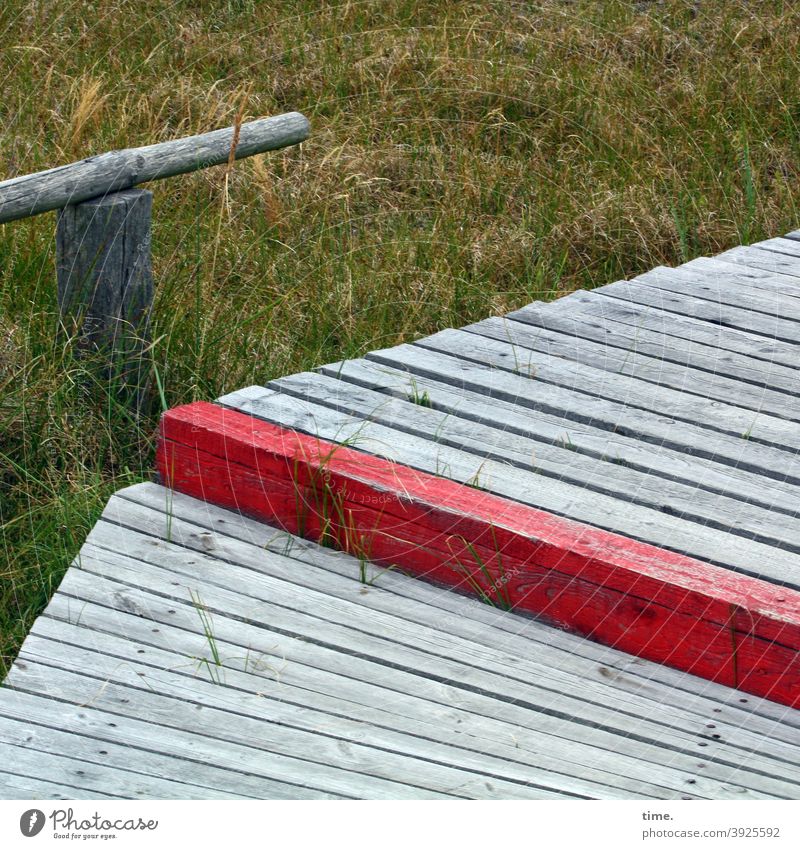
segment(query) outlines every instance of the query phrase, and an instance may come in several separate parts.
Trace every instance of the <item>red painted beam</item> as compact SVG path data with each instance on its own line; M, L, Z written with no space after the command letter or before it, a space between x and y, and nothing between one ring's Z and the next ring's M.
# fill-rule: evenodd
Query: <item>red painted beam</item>
M294 533L329 543L374 562L478 594L492 603L538 614L572 631L637 655L795 707L800 707L800 593L524 505L343 446L291 431L239 412L202 402L170 410L162 418L157 460L162 480L174 489L278 525Z

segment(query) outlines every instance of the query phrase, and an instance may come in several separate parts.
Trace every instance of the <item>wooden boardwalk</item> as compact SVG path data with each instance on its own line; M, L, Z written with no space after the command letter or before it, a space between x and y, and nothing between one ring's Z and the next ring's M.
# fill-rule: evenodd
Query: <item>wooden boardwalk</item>
M796 366L800 347L800 233L763 242L522 310L225 396L214 405L189 405L165 416L159 453L161 475L183 493L146 483L117 493L29 637L0 695L0 796L214 798L800 798L800 711L800 635L800 412ZM478 565L470 576L449 579L444 549L457 537ZM357 556L334 551L228 510L227 506L344 547ZM479 593L490 605L408 576L401 570ZM501 604L547 616L543 621L504 611ZM645 658L696 671L700 678ZM488 530L499 550L487 550Z
M140 484L114 496L44 614L37 621L0 696L0 793L3 797L312 798L796 798L800 793L800 713L630 656L412 578L367 567L367 584L355 559L154 484Z

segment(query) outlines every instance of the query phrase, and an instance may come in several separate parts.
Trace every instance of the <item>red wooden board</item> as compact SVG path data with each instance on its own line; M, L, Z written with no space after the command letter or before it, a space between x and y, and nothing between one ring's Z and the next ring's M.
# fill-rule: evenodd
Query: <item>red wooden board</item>
M164 483L180 491L278 525L294 533L331 544L376 563L474 593L495 604L542 615L562 627L637 655L795 707L800 707L800 593L536 509L343 446L291 431L239 412L202 402L173 409L162 417L157 462Z

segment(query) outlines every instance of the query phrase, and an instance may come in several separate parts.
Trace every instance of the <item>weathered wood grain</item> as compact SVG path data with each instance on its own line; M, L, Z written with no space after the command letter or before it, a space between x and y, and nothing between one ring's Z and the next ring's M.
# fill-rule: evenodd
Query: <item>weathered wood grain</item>
M723 304L760 314L753 319L759 323L761 314L796 322L800 321L800 300L795 296L791 296L774 289L752 287L745 281L716 274L712 276L694 272L690 266L685 266L675 269L660 266L631 279L630 283L640 283L670 292L679 293L708 300L715 304ZM799 286L796 294L800 294Z
M709 281L730 281L739 286L748 287L752 290L779 294L796 299L800 298L800 286L797 281L783 275L753 268L711 257L699 257L674 269L674 273L698 275Z
M142 147L120 150L89 157L78 162L0 182L0 223L34 215L135 186L139 184L226 163L229 159L236 134L235 126L210 132ZM233 155L238 159L296 144L308 137L309 122L301 113L291 112L282 115L250 121L241 125Z
M327 620L336 616L336 610L347 611L347 606L329 607L328 598L343 600L366 610L341 617L342 624L358 621L359 629L368 628L377 636L392 635L393 641L455 660L469 659L469 664L507 677L510 687L515 680L562 697L561 710L577 720L584 718L603 725L601 714L584 713L585 705L575 705L573 695L582 687L582 699L623 714L634 713L662 725L695 734L703 734L707 722L690 714L682 705L677 709L665 703L662 696L652 701L638 695L618 695L603 682L601 687L593 681L586 664L576 665L572 659L554 655L541 646L532 657L530 640L515 639L506 633L501 638L489 627L473 628L468 635L458 623L431 621L429 607L379 593L365 594L353 568L349 581L307 563L302 576L296 576L289 556L272 552L265 556L263 545L203 531L201 527L173 514L170 526L172 544L152 545L152 539L136 532L129 550L131 556L232 589L228 574L218 575L219 558L242 568L242 593L255 582L261 588L260 576L269 576L273 581L263 583L266 598L281 597L287 606L299 587L323 594L323 599L305 606ZM162 525L160 511L120 499L109 505L103 516L130 530ZM739 725L720 720L716 725L726 744L783 758L785 750L765 736L749 733ZM119 528L105 520L95 528L101 532L91 540L102 550L95 553L105 563L116 565L116 553L112 547ZM184 566L186 558L180 547L196 552L192 570ZM793 739L800 744L800 736L795 730ZM373 612L387 615L373 618Z
M344 384L332 395L338 405L347 398L345 386L359 387L403 400L425 399L425 407L445 413L452 417L497 428L505 434L524 436L545 444L566 447L572 452L688 485L694 488L728 496L765 508L772 513L796 514L800 489L783 486L791 492L785 499L777 486L764 487L764 477L689 453L685 444L680 451L660 442L651 442L602 428L602 422L575 422L566 417L535 411L514 403L386 365L364 360L352 360L321 367L319 372ZM778 461L779 474L785 477L784 465Z
M143 783L180 792L179 798L214 798L229 799L260 798L243 792L248 782L242 782L233 793L230 788L238 784L238 774L219 770L206 764L166 756L143 749L135 749L109 741L89 741L74 733L32 722L29 718L11 718L0 716L0 743L86 762L106 768L132 773ZM112 778L110 788L118 783Z
M779 317L756 312L670 290L661 289L633 281L620 281L592 290L602 295L653 307L665 311L693 317L711 323L739 329L762 337L767 340L779 340L796 345L800 340L800 323Z
M571 391L569 387L535 381L521 375L412 345L402 345L368 354L368 361L378 366L407 370L409 377L409 391L413 391L414 381L420 378L431 378L447 383L456 391L465 390L518 407L524 412L533 411L562 417L565 428L584 424L640 440L652 451L665 447L685 452L692 461L697 457L728 465L733 474L745 471L769 477L769 492L765 492L762 481L760 502L770 507L770 495L780 493L790 499L780 501L791 513L795 513L796 487L800 480L791 469L792 455L779 448L742 438L742 434L728 435L717 432L711 436L705 428L674 419L663 413L638 409L619 401L596 397L587 398L586 394ZM340 363L326 368L328 374L337 375Z
M791 655L774 642L778 636L786 647L800 631L800 615L788 612L796 593L638 543L577 526L555 516L367 455L283 430L213 405L197 404L164 415L158 465L165 482L191 495L206 491L211 499L307 534L320 534L329 525L341 539L353 522L353 532L367 533L370 558L385 564L397 563L450 585L496 587L502 557L507 564L503 577L510 604L541 612L581 632L589 625L593 637L673 665L687 664L707 676L793 702L800 699L800 689L793 680ZM343 501L347 523L342 525L314 509L316 478L324 461L326 482ZM459 538L466 540L470 552L479 551L482 563L493 563L492 585L477 566L471 573L466 551L446 546ZM730 646L731 627L736 631L734 659L711 658L721 647L724 633ZM371 493L389 497L378 512L365 506ZM636 637L644 611L649 619L646 646ZM638 602L626 613L631 585L629 578L636 582ZM584 581L598 581L594 592L579 588L580 606L573 592ZM738 610L747 610L747 630L738 635ZM679 623L680 634L669 634L669 623ZM415 529L423 532L427 548L421 548ZM587 598L604 609L598 626L598 612ZM782 656L770 664L768 655L776 652ZM298 496L308 505L299 514ZM655 597L666 606L663 611L654 604ZM560 582L560 575L571 575L567 583ZM234 467L236 487L229 485ZM624 620L624 634L616 637Z
M800 427L799 423L729 403L645 382L635 378L567 360L505 342L478 336L462 330L445 330L416 341L415 346L447 353L461 361L465 360L516 373L536 382L554 383L576 392L620 402L626 406L663 414L668 411L671 418L749 440L763 443L794 452L800 450ZM384 352L369 352L368 358L379 360ZM585 397L584 403L589 407L592 403Z
M534 619L513 615L505 611L409 578L391 570L379 573L377 586L365 585L361 579L358 566L348 554L317 545L241 515L151 483L141 483L121 489L108 504L103 518L123 525L117 510L118 501L128 501L150 508L157 518L142 519L141 525L147 532L192 548L198 538L203 549L225 547L225 537L239 540L297 563L279 572L284 579L313 585L315 575L323 571L345 579L341 587L352 586L352 593L381 609L397 610L398 599L416 601L415 608L402 607L409 616L414 609L419 620L491 644L496 642L524 657L531 653L556 669L567 669L584 678L603 683L604 687L645 696L662 705L668 704L708 719L712 714L724 722L753 731L763 739L781 739L794 745L800 743L800 712L788 711L771 702L743 696L736 691L657 664L648 663L548 626ZM273 561L263 557L258 563L265 570Z
M263 621L269 625L273 625L282 630L285 626L280 622L276 622L274 618L275 614L271 611L258 606L254 606L253 610L261 611L261 617ZM217 598L216 590L213 599L209 604L210 609L214 612L215 622L219 622L219 616L223 613L226 608L219 608ZM425 667L430 675L435 679L439 678L443 675L442 671L436 668L435 661L431 660ZM143 574L146 581L148 580L148 567L136 567L135 565L130 569L132 580L139 573ZM150 555L150 560L155 561L163 558L167 548L162 546L155 550L155 553ZM215 555L216 558L224 557L226 561L236 562L236 558L227 556L233 553L229 551L218 550ZM109 562L109 566L113 566L116 574L121 576L125 573L116 570L122 565L117 555L113 555L113 563ZM285 676L291 676L294 668L294 664L289 664L280 673L281 682L284 681ZM508 709L503 704L499 704L494 708L485 712L502 716L503 711ZM139 611L140 616L150 613L150 606L142 607L142 601L136 601L136 606ZM526 724L524 712L520 715L517 711L516 717L512 713L511 717L516 719L516 724L520 725L520 717L522 726ZM112 597L116 598L118 594L103 593L102 584L98 591L98 598L108 597ZM655 733L655 739L665 743L668 741L669 737L665 737L660 733ZM139 600L143 597L137 592L134 596L126 592L126 597L131 601L138 596ZM307 604L304 609L313 610L319 610L318 604ZM524 737L520 738L517 732L515 734L518 746L523 746ZM286 602L289 610L296 610L296 606L287 598ZM230 569L225 573L221 573L219 579L221 584L225 581L226 575L230 573ZM398 674L394 671L400 665L395 663L390 670L386 670L387 673L390 672L394 675ZM320 610L320 614L326 622L330 616L324 610ZM723 732L722 736L726 739L726 745L732 743L727 732ZM172 563L181 564L185 564L187 559L185 558L177 559ZM598 716L594 716L594 723L602 727L603 725ZM713 755L715 759L721 757L724 761L726 756L722 756L719 752L714 752ZM396 633L394 628L384 629L383 633ZM645 732L640 729L637 733L636 737L646 736ZM559 713L571 716L568 710L561 709ZM362 606L367 607L371 607L371 602L362 602ZM277 651L279 657L283 657L283 647ZM329 639L329 635L324 638L325 644L330 645ZM527 701L523 698L515 701L515 705L518 701L521 704ZM408 638L413 645L413 631ZM372 678L382 680L383 676L376 676L373 674ZM245 580L243 588L247 593L247 580ZM172 594L178 598L181 596L179 591ZM699 725L694 733L702 733ZM537 728L543 724L540 719L537 723ZM380 663L383 653L376 658ZM321 628L326 627L321 623L316 627ZM241 603L234 608L241 610ZM551 708L555 707L556 702L552 701ZM84 614L83 609L81 615L82 623ZM91 587L95 585L90 583L86 586ZM151 642L158 638L149 638ZM627 708L623 707L620 709L624 712ZM631 707L630 702L627 710L629 711ZM142 633L146 633L146 629L142 629ZM320 631L318 638L323 635ZM385 659L390 662L390 657ZM187 567L184 571L190 571ZM482 694L487 692L483 689ZM580 720L580 716L575 718ZM253 561L250 563L257 562L257 560ZM251 576L250 581L254 580ZM205 535L206 540L207 542L207 535ZM227 677L225 682L228 683ZM198 578L202 577L198 574ZM422 712L418 712L418 716ZM595 699L590 700L595 702ZM502 691L505 693L505 689ZM288 695L286 698L290 698Z
M742 383L775 390L794 396L798 389L798 376L792 368L721 348L708 340L698 341L683 334L671 335L664 331L662 320L648 321L639 313L630 313L631 322L642 316L637 323L625 323L621 318L626 306L609 305L609 300L598 295L593 297L570 302L560 309L552 309L553 305L533 304L504 319L512 329L520 322L577 337L654 358L658 361L687 367L734 379Z
M737 247L719 254L714 258L787 276L793 278L800 278L800 260L792 256L772 250L762 249L755 245L748 247Z
M224 396L224 404L279 426L338 443L354 444L360 451L395 462L413 457L408 466L426 473L444 477L531 507L607 530L614 529L635 539L669 548L706 561L781 584L800 587L800 559L798 555L694 523L668 513L629 503L623 505L615 498L502 462L476 456L457 448L407 433L401 429L332 410L302 399L263 390ZM385 512L391 513L392 497L387 502L365 495L363 504L382 505ZM214 469L213 476L221 472L225 461L204 457ZM426 545L424 537L419 537L419 545Z
M21 775L3 768L0 772L0 799L7 800L23 800L27 799L38 800L97 800L118 799L123 798L96 791L82 790L53 782ZM9 765L9 769L13 771L13 765Z
M791 368L796 361L796 345L789 343L749 333L745 330L727 327L676 312L666 311L650 305L637 304L628 300L623 301L606 297L593 291L579 291L546 306L548 311L562 315L589 309L602 315L609 319L631 327L630 338L636 338L638 330L651 330L681 341L670 343L682 347L687 340L690 344L702 344L717 350L722 358L727 351L739 354L753 361L755 368L765 368L764 363L773 364ZM506 316L510 320L525 321L528 314L541 308L540 304L531 304Z
M599 785L662 795L667 788L681 793L692 774L667 772L667 784L634 759L584 743L579 732L560 740L537 728L530 715L456 687L410 667L387 666L380 660L342 653L311 638L303 639L275 630L271 621L229 619L222 614L231 608L223 604L214 615L215 629L222 653L224 668L220 671L227 683L248 656L252 659L246 668L253 674L259 673L258 692L275 692L292 704L326 705L333 699L335 714L363 718L377 711L383 716L378 726L415 729L418 736L441 740L443 736L464 748L510 754L509 763L526 763L554 774L547 779L551 787L558 787L561 775L577 777L585 790L587 781ZM81 598L82 624L96 632L98 646L123 627L146 660L158 638L152 635L152 624L156 622L168 637L177 626L203 644L196 611L177 593L168 598L112 583L94 573L94 582L83 582L87 595L93 586L112 587L113 613ZM62 599L53 616L69 622L70 609ZM124 604L132 604L147 615L147 622L125 611ZM216 603L229 595L212 590L212 600ZM131 560L130 571L135 574L137 563ZM302 698L294 695L301 690L307 694ZM251 606L255 616L259 607Z
M149 320L153 297L153 281L150 250L152 194L144 190L129 190L65 207L59 215L56 239L56 257L58 296L62 324L68 339L75 339L76 352L85 353L103 352L109 376L121 393L130 393L134 408L141 409L151 368L145 352L149 349Z
M741 500L704 492L696 487L664 480L612 461L584 456L575 449L569 432L562 429L549 445L511 434L501 427L492 427L469 421L415 403L407 398L403 400L389 399L377 393L313 373L304 373L274 381L268 386L283 393L384 425L486 458L502 462L617 498L621 503L632 502L714 528L796 552L800 551L800 522L794 517L746 504Z
M46 679L39 693L5 687L0 700L0 716L25 719L41 729L57 728L72 735L83 747L82 752L106 751L109 743L124 747L128 753L128 767L135 772L139 766L138 753L140 749L160 754L178 762L172 769L179 768L181 763L198 768L198 775L210 778L212 787L217 775L221 778L221 790L235 788L256 798L285 799L306 799L353 798L313 789L305 784L294 784L269 777L281 771L282 763L279 756L270 761L245 746L238 746L191 731L184 731L174 728L167 733L163 726L149 717L127 717L115 712L106 712L91 704L72 704L66 701L54 701L52 689L48 689ZM84 641L92 636L84 629ZM313 774L305 777L313 785ZM46 763L48 759L43 752L42 760ZM146 783L146 776L140 778Z
M502 318L491 318L463 327L464 331L514 346L518 352L517 359L524 363L527 351L535 351L549 356L569 360L619 375L631 376L641 381L702 398L726 402L735 397L737 406L793 421L800 421L800 410L791 395L762 386L758 387L715 372L711 369L697 369L690 365L676 363L641 351L635 341L623 349L573 333L569 335L543 327L533 327L527 324Z

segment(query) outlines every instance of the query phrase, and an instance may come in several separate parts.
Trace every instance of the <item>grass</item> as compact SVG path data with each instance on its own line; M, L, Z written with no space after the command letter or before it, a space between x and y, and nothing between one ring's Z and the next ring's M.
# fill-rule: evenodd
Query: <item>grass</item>
M198 669L205 668L211 681L218 684L222 683L222 672L223 662L218 647L211 615L208 609L196 591L190 590L192 604L197 612L201 623L202 630L210 651L210 657L192 657L197 664ZM245 662L249 662L249 651Z
M2 99L0 110L2 176L15 176L119 147L145 144L232 124L234 120L298 109L310 116L313 136L300 147L154 184L153 250L157 292L153 323L155 367L152 404L140 421L128 416L108 386L72 360L69 343L59 338L53 262L54 215L0 226L0 581L0 653L5 668L112 491L149 475L157 417L162 406L200 399L516 308L535 298L549 298L797 227L800 100L796 86L800 7L787 2L541 2L257 2L253 0L22 2L0 8Z

